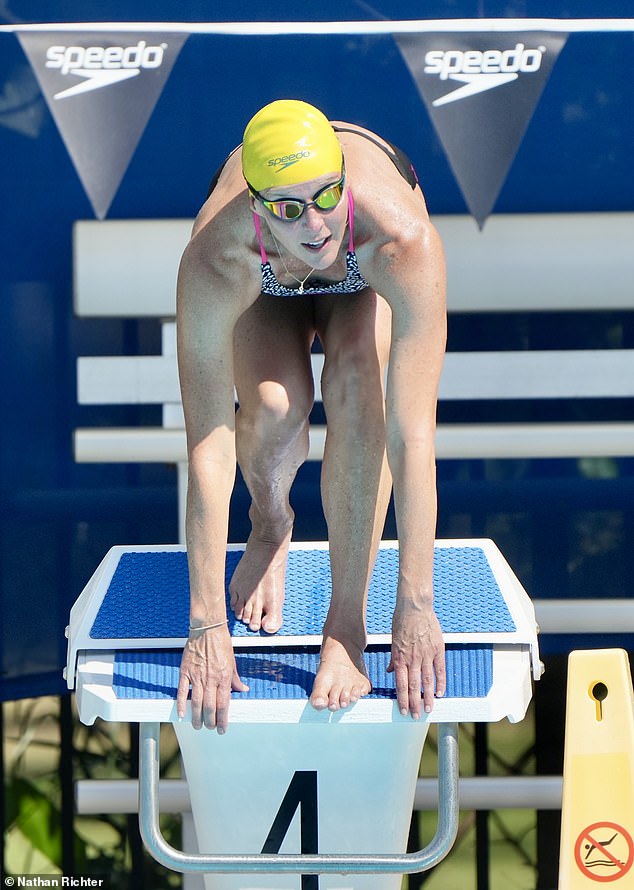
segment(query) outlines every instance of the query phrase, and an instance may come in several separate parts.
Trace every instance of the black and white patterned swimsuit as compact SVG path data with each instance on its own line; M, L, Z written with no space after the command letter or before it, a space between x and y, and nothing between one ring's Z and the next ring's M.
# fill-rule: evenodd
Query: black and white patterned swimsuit
M253 219L261 254L262 294L278 297L288 297L335 294L351 294L359 292L369 286L360 271L354 247L354 203L352 193L348 189L348 218L349 238L348 249L346 257L346 276L341 282L316 284L300 289L296 287L288 287L280 284L273 271L262 242L260 217L254 212Z

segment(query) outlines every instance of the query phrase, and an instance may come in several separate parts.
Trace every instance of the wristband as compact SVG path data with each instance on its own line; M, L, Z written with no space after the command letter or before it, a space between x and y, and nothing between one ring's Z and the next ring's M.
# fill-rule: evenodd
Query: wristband
M190 633L193 631L204 631L222 626L228 623L228 619L227 618L219 622L211 624L199 626L195 626L189 625L189 629Z

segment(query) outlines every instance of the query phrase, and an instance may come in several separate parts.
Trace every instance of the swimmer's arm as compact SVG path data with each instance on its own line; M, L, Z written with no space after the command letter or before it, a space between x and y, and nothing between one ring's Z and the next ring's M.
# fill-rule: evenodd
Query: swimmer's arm
M422 221L383 258L383 293L392 307L392 342L388 375L387 404L387 454L393 481L394 499L400 552L398 593L393 625L392 667L396 674L399 707L415 716L420 714L420 691L422 678L425 711L432 709L435 683L437 695L444 693L445 679L442 635L433 607L433 551L437 511L434 443L438 386L446 340L445 271L444 255L438 234L427 220Z
M195 727L205 726L223 731L226 727L231 688L244 688L238 678L226 618L224 574L229 506L236 470L233 359L233 331L239 312L240 297L222 275L197 258L189 247L184 256L179 273L177 305L178 362L187 438L189 473L186 518L186 534L190 582L190 624L194 626L219 625L208 630L191 633L183 654L177 705L179 716L184 716L190 682L192 689L192 722Z
M179 272L177 303L177 343L179 375L186 430L189 471L186 523L191 589L191 623L210 624L223 619L225 615L224 568L226 548L229 502L234 482L236 465L233 354L232 346L236 312L230 300L224 297L225 281L213 270L185 252Z

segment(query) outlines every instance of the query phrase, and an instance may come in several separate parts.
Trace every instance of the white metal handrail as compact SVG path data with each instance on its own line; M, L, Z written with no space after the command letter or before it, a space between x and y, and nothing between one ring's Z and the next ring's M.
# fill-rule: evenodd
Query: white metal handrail
M436 835L426 847L414 853L394 854L187 854L176 849L164 839L159 824L160 723L143 723L140 728L139 785L139 824L142 838L149 853L166 868L183 873L211 873L360 874L396 873L407 874L428 870L440 862L450 851L457 835L459 811L458 798L458 742L457 723L438 724L438 821Z

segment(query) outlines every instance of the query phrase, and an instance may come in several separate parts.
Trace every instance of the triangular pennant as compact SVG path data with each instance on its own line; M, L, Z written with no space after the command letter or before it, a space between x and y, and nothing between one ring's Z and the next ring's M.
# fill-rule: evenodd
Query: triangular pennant
M494 205L550 73L567 38L567 34L544 32L485 32L451 33L446 32L394 36L421 95L470 211L481 228Z
M118 32L19 33L19 39L35 73L50 110L98 219L104 218L180 51L188 34Z

